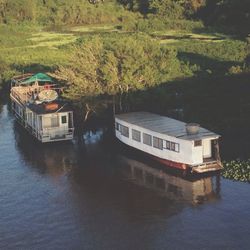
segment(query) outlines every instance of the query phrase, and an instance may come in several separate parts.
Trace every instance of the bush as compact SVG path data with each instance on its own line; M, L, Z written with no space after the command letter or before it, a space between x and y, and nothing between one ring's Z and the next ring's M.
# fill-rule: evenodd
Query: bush
M97 37L93 37L86 39L80 44L72 50L72 57L67 67L60 67L56 74L61 78L65 79L69 85L68 93L67 97L71 99L79 99L83 97L96 96L103 94L113 94L129 92L149 88L160 84L174 78L180 74L180 64L176 56L176 50L161 47L159 43L148 36L144 35L115 35L111 37L109 36L103 38Z
M163 20L153 15L147 15L149 16L145 18L139 17L129 17L122 19L122 29L127 31L138 32L142 32L151 33L157 31L161 31L173 29L176 30L191 31L199 29L203 29L204 27L202 22L185 20L184 19L180 20L164 19Z
M223 163L224 167L222 173L222 177L230 179L245 182L250 182L250 160L244 161L238 160L234 160L232 161Z
M228 71L229 75L238 74L242 73L243 71L241 67L242 66L236 65L238 66L234 66L230 67Z
M223 40L225 41L213 42L205 42L201 41L189 42L191 41L186 42L184 41L176 45L181 52L185 52L197 54L214 59L221 61L241 62L245 62L244 61L247 56L247 46L246 42L244 42L237 40Z

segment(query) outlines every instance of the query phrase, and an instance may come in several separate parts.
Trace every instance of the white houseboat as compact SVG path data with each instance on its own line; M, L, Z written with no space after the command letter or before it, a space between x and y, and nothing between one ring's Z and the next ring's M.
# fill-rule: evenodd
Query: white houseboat
M168 166L184 170L191 169L191 171L200 173L219 170L222 168L219 152L219 147L218 140L220 136L206 129L202 128L197 124L189 124L170 118L146 112L134 112L132 113L120 114L115 116L115 123L116 137L122 142L130 146L147 153Z
M17 119L23 127L42 143L49 142L67 140L73 139L74 128L73 123L73 112L67 103L59 99L61 89L56 86L50 76L42 73L39 73L34 75L28 74L13 78L11 84L11 91L10 95L12 103L12 108Z

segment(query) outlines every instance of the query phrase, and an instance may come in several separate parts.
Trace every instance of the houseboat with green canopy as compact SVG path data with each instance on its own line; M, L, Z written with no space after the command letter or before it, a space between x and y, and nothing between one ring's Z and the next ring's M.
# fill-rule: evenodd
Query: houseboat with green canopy
M12 103L12 107L15 116L21 125L31 134L42 143L48 142L68 140L73 139L74 132L73 117L73 112L68 103L63 100L60 96L62 90L49 75L42 73L36 74L26 74L14 77L11 82L11 91L10 96Z

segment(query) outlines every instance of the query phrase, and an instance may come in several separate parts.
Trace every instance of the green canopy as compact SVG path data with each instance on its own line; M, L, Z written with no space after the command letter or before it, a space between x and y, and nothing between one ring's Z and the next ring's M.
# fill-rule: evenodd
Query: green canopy
M53 82L52 78L46 74L42 73L37 73L21 83L27 84L38 81L39 82Z

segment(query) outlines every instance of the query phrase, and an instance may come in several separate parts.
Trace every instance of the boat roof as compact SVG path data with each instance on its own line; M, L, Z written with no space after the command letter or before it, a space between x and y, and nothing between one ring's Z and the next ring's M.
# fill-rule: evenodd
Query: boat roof
M30 77L25 79L26 80L21 81L22 84L28 84L36 82L36 81L41 82L53 82L52 78L48 75L44 73L39 73L35 74L31 76Z
M31 103L26 106L29 108L29 109L37 114L41 115L44 114L59 113L72 111L72 110L69 104L65 102L59 101L52 102L58 104L58 108L57 109L49 110L45 108L45 104L43 103L39 104Z
M186 127L187 123L171 118L147 112L130 112L132 113L119 114L115 117L126 122L152 131L170 136L186 140L198 140L208 138L217 138L221 136L204 128L200 127L198 133L194 134L187 134Z

